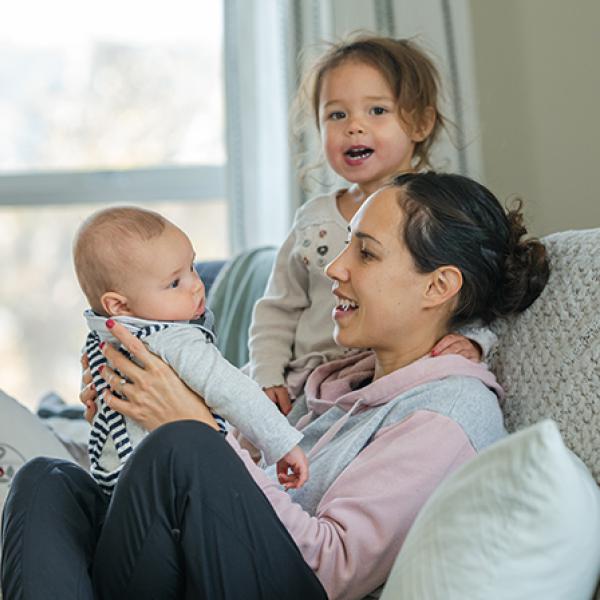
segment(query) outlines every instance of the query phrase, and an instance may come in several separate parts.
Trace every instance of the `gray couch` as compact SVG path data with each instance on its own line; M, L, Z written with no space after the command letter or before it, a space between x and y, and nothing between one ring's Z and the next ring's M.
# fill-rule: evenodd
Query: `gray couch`
M548 417L557 424L565 444L581 458L596 481L600 483L600 306L600 229L555 234L545 239L551 258L551 275L547 286L540 298L522 315L493 324L500 341L491 356L491 366L508 392L502 406L508 430L514 432ZM237 256L218 275L208 300L216 315L221 347L231 361L240 364L246 359L247 332L252 304L263 291L274 254L273 248ZM43 425L8 397L0 393L0 469L0 501L9 481L7 466L14 471L26 459L41 453L68 456L64 448ZM504 596L500 587L493 598L539 597L518 595ZM387 599L398 597L391 583L386 592ZM563 565L550 566L558 571ZM238 303L232 302L233 291ZM447 598L459 598L451 595L441 596ZM600 540L600 527L596 534Z

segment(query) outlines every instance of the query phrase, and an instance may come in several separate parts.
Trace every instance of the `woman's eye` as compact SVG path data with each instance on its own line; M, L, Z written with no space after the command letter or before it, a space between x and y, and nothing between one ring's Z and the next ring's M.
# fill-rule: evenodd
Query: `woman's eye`
M171 288L177 288L179 285L180 281L181 280L177 279L173 281L172 281L169 286Z
M375 257L372 253L368 251L366 247L362 246L361 246L359 250L360 256L363 261L367 261L372 259Z
M380 106L376 106L371 109L372 114L377 115L381 115L386 113L387 112L388 112L386 108Z
M192 262L190 266L190 272L194 272L194 263Z
M329 119L334 121L343 119L346 115L343 111L334 111L329 115Z

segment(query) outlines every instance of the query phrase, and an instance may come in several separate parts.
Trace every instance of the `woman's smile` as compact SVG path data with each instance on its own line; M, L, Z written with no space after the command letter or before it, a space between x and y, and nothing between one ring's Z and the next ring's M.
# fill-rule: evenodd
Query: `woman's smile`
M359 310L359 306L357 302L340 294L339 292L333 292L338 298L338 302L334 308L332 316L334 320L339 321L348 319L352 316Z

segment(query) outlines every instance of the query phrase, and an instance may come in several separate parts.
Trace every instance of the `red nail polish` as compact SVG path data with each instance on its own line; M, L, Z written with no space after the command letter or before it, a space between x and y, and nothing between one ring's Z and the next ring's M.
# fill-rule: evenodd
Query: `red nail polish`
M105 341L104 341L100 343L99 348L102 350L104 347L106 343Z
M112 329L114 327L115 323L115 321L111 319L108 319L106 322L106 326L108 329Z

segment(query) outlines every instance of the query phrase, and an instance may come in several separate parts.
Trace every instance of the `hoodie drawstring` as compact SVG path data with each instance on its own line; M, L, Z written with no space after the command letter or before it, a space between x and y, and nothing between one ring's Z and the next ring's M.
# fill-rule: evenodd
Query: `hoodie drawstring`
M363 400L359 398L345 414L332 425L319 439L310 450L307 454L307 459L312 460L321 449L332 440L335 436L342 428L348 420L361 405ZM307 416L312 416L312 410Z

